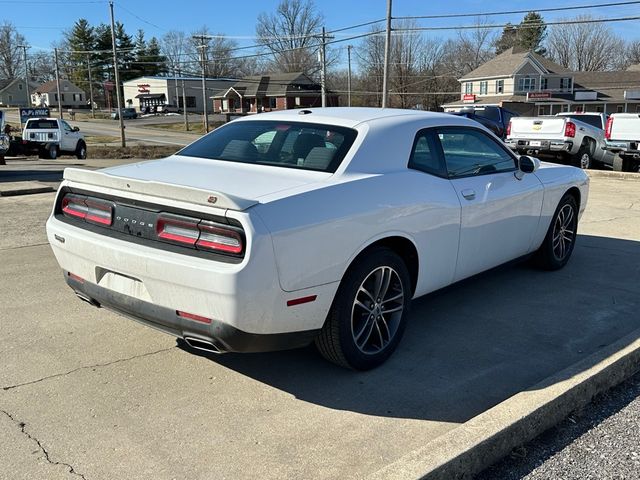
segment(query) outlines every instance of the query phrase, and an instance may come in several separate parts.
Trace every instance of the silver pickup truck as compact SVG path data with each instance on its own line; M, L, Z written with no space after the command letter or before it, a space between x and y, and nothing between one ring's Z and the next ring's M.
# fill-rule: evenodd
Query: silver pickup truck
M604 164L612 166L614 157L612 153L605 150L605 128L607 117L601 113L592 112L574 113L565 112L552 116L528 117L515 117L511 119L505 142L511 149L521 154L553 157L581 168L593 168Z

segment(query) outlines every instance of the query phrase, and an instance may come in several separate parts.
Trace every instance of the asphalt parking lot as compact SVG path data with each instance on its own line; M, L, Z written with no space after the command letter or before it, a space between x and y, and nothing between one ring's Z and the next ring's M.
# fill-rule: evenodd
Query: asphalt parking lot
M640 280L640 181L598 176L592 179L590 200L573 257L565 270L552 273L537 271L522 263L499 268L415 301L403 344L389 362L372 372L352 373L326 363L311 348L270 354L209 356L189 354L168 336L77 300L65 283L46 241L43 226L53 200L53 193L0 198L0 348L3 360L0 372L0 478L172 479L177 478L410 478L402 468L403 459L493 407L578 362L588 362L592 355L621 340L640 338L637 286Z

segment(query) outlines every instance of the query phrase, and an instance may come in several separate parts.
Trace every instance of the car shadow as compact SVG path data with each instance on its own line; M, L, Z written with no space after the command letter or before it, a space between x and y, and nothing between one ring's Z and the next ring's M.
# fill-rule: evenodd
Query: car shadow
M180 348L207 358L225 367L290 394L301 400L333 409L352 411L368 415L454 422L464 422L519 392L529 389L545 379L582 360L640 328L637 287L640 282L640 242L613 238L580 235L572 258L563 270L552 272L540 271L523 262L500 267L414 301L405 335L397 351L383 366L369 372L353 372L335 366L323 360L313 347L290 351L259 354L237 354L215 355L192 350L179 341Z
M0 170L0 182L9 182L32 181L44 181L49 182L62 181L64 169L44 170L36 170L32 169L20 170L10 170L4 171Z

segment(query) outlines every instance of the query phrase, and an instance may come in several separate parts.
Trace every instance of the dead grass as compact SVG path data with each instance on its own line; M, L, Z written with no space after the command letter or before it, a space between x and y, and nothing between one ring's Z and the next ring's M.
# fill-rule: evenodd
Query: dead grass
M142 145L138 146L123 147L103 146L94 146L88 149L88 153L91 158L110 159L155 159L167 157L177 152L182 147L176 146L151 146Z
M120 141L120 137L114 136L85 135L85 140L88 145L102 144L116 142Z
M183 121L178 123L150 124L144 126L146 127L177 132L186 132L185 127ZM200 122L195 122L197 123L190 122L189 127L189 132L191 133L204 134L204 125ZM209 124L210 130L212 130L224 124L224 122L210 122Z

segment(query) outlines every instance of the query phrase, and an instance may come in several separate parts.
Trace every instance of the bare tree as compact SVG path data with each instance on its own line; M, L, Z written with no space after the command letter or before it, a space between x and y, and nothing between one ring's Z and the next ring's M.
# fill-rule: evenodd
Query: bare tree
M172 72L176 72L179 70L185 71L190 69L182 66L187 59L186 52L190 49L190 45L185 33L182 31L171 30L161 37L161 52L167 59L167 63L168 69Z
M26 44L26 40L16 29L12 23L5 21L0 27L0 77L5 78L14 78L19 75L19 71L22 61L22 50L17 46Z
M624 55L624 42L612 32L609 26L602 23L575 23L577 24L556 25L552 26L548 39L548 49L551 57L554 61L571 70L578 71L595 71L610 70L620 66L625 61L619 57ZM572 20L593 20L593 16L581 15Z
M626 54L625 56L628 62L627 67L631 65L636 65L640 64L640 40L636 40L628 43L626 49Z
M29 55L29 74L32 79L39 83L43 83L55 79L55 65L53 59L53 54L50 52L38 51ZM88 89L87 85L79 85L84 89Z
M316 10L313 0L281 0L275 13L261 13L258 17L256 32L259 42L273 57L272 63L274 68L283 72L302 72L312 75L319 71L319 63L316 57L320 39L319 34L325 18Z
M488 20L483 18L477 18L473 29L467 29L459 31L457 39L447 41L445 44L445 54L443 60L447 65L452 74L459 78L478 67L492 58L495 54L492 46L495 45L497 36L493 30L487 27Z
M206 47L205 52L206 53L205 66L207 75L215 78L226 77L231 78L241 76L245 65L242 59L236 58L233 53L237 45L237 41L226 38L223 34L212 34L208 27L204 26L193 32L191 38L189 38L189 49L191 62L191 69L199 72L201 68L201 62L200 51L201 39L193 38L199 36L211 37L205 40Z
M379 106L381 102L381 98L383 82L384 49L385 41L384 36L380 34L384 28L382 24L378 24L370 27L369 31L370 35L366 36L360 44L354 51L361 74L360 73L358 84L358 89L368 93L362 100L362 104L366 106Z

